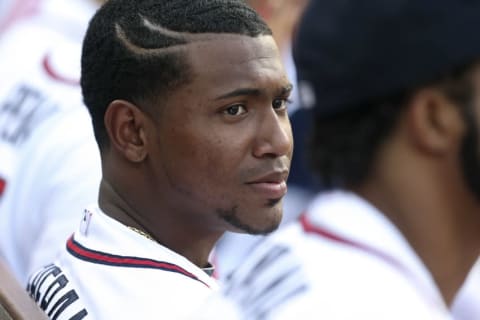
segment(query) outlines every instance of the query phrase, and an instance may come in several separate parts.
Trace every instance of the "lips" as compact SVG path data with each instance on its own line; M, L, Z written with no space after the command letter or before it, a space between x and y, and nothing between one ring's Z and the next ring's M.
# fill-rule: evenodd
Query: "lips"
M287 186L286 182L288 175L288 170L283 170L281 171L274 171L261 176L261 177L256 178L252 181L248 182L247 185L254 189L255 192L264 197L268 199L280 199L286 194L287 190Z

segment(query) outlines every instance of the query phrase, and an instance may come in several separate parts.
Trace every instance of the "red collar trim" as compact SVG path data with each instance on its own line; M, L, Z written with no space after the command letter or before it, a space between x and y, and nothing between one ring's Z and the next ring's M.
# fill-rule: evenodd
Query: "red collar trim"
M174 272L186 276L199 282L210 288L210 286L201 280L195 275L176 265L171 263L159 261L151 259L128 256L115 255L90 249L83 246L74 240L72 235L67 242L66 248L68 252L77 258L88 262L119 267L142 268L157 269L170 272Z

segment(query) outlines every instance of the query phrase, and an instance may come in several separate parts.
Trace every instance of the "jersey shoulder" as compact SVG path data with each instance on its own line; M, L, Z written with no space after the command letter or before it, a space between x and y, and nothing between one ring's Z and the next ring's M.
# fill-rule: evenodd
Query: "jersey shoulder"
M52 317L57 313L56 319L70 319L74 316L96 319L155 319L155 315L160 315L173 319L179 319L198 307L215 289L198 279L173 261L163 261L128 255L113 254L102 250L91 243L87 245L81 244L71 238L55 263L47 266L32 275L29 280L27 290L41 308ZM61 280L61 288L57 283Z

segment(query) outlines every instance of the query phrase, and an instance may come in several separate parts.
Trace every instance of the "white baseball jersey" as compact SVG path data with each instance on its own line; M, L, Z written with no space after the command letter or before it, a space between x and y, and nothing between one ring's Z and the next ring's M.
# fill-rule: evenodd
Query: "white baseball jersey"
M45 0L0 0L0 35L10 27L19 21L25 19L27 19L39 13Z
M6 24L7 22L8 16L9 16L13 0L2 0L4 1L0 1L0 34L4 28L1 27L1 26Z
M0 256L6 260L20 281L25 283L30 270L38 268L54 258L56 244L63 242L73 231L81 217L75 214L87 205L96 202L101 174L99 151L94 139L91 121L86 108L83 104L79 85L81 42L89 18L94 12L94 2L83 0L44 0L39 5L37 14L14 24L0 37Z
M79 229L69 240L54 264L48 265L30 277L27 290L51 319L143 319L192 319L192 310L199 308L207 297L217 288L216 281L184 257L134 231L103 213L97 206L86 210Z
M476 320L480 319L480 258L470 272L464 284L455 299L452 309L455 320Z
M230 305L236 304L237 319L365 319L432 320L453 319L431 275L398 229L378 210L354 194L338 191L316 197L299 222L278 232L258 246L236 271L225 284L225 293ZM222 301L212 298L206 310L215 310L215 304L222 305ZM215 319L211 312L207 318Z

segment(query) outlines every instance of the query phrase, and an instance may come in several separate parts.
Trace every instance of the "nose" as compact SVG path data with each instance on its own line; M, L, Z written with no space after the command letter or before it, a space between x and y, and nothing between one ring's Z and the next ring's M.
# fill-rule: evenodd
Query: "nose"
M258 122L258 133L255 142L254 151L253 149L254 156L258 158L269 157L273 158L288 155L286 156L291 156L293 145L292 129L291 128L290 121L287 114L278 114L271 108L263 118Z

